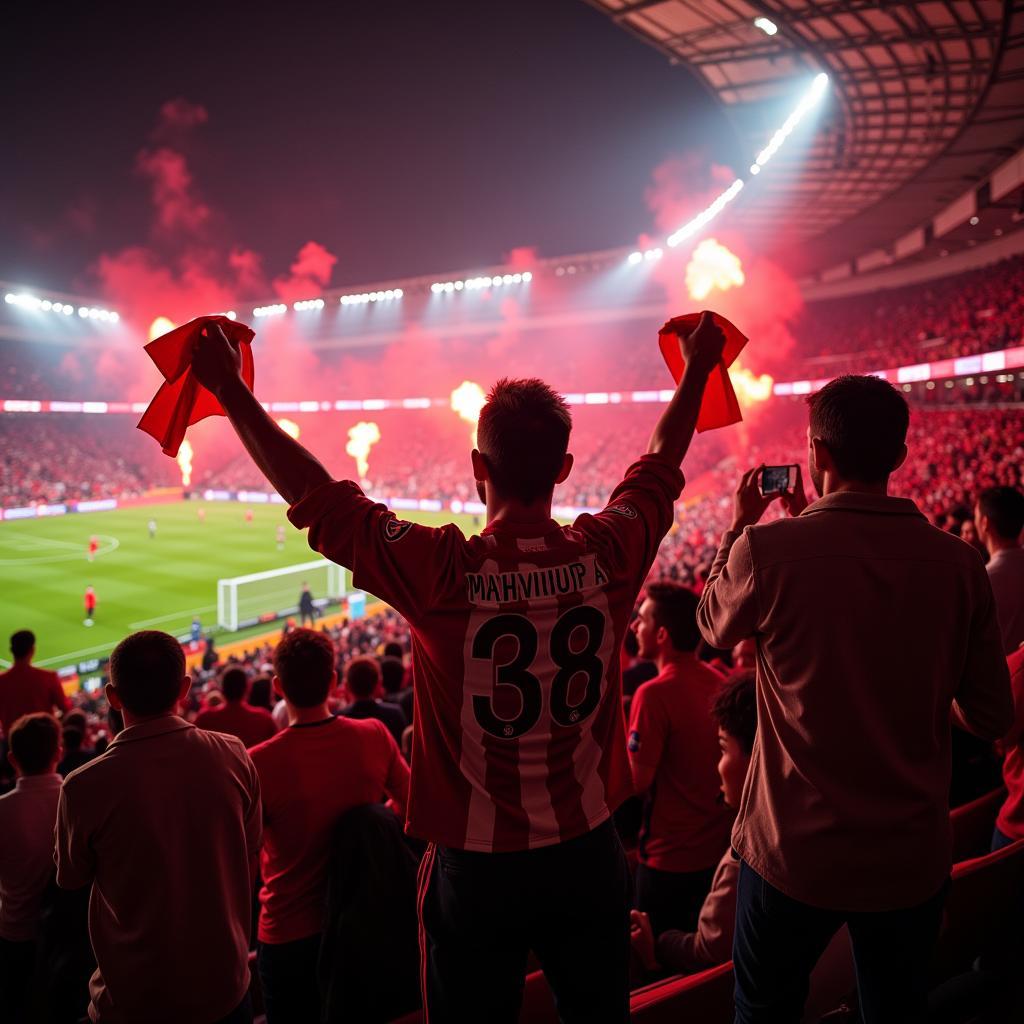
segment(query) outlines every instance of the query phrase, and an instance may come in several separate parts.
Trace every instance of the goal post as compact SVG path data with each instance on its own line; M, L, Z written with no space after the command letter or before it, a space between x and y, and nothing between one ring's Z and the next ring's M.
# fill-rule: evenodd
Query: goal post
M296 614L303 583L308 583L316 606L321 607L348 594L347 571L329 560L318 560L272 570L217 580L217 624L225 630L236 631L258 623Z

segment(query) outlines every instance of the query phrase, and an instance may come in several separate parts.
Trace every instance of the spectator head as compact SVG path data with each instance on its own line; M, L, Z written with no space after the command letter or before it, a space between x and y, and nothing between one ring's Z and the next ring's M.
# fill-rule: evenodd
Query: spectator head
M348 692L354 700L362 700L375 698L380 690L382 676L381 669L375 658L365 656L352 659L348 664L345 671L345 686Z
M226 702L223 694L218 688L210 688L203 694L202 705L203 710L212 710L224 706Z
M390 641L385 644L383 652L384 657L388 657L397 658L400 662L403 658L403 649L401 644L396 641Z
M248 678L245 669L233 666L223 672L220 682L220 688L227 702L241 702L246 695L248 687Z
M397 694L402 690L405 677L405 668L401 659L393 656L385 656L380 659L380 672L384 692L390 695Z
M1014 487L999 486L989 488L981 492L976 503L974 521L978 535L991 554L1000 549L1019 545L1024 523L1024 493Z
M145 630L130 635L120 642L112 653L109 666L110 680L106 687L107 699L113 707L137 718L151 717L173 713L179 702L187 696L191 681L186 673L185 657L181 645L173 636L161 631Z
M31 658L34 653L36 640L34 633L29 630L20 630L11 635L10 641L10 650L12 655L15 660L21 660L25 658Z
M752 753L757 727L755 676L753 671L742 671L733 674L725 681L712 706L712 714L718 725L719 745L721 753L718 765L724 801L729 807L738 808Z
M336 681L336 674L334 664L335 652L333 644L326 634L303 628L296 628L287 634L278 644L274 651L273 660L275 674L273 682L275 688L289 704L299 708L314 708L325 703Z
M487 482L500 497L529 505L550 499L554 486L567 478L572 466L572 456L566 453L572 423L569 409L562 397L540 379L502 379L492 387L478 419L478 447L472 454L474 475L481 500L486 502Z
M65 726L62 732L62 736L63 748L65 753L76 753L80 751L83 745L84 739L84 734L80 729L73 727Z
M695 651L700 641L696 618L698 599L693 591L679 584L665 581L651 584L647 589L646 596L632 625L638 642L639 656L645 659L654 660L673 653L691 653Z
M61 735L60 726L52 715L45 713L33 713L21 717L12 724L8 740L8 760L19 777L52 773L61 755Z
M902 464L907 455L906 438L909 422L909 409L904 398L890 383L875 377L847 375L836 378L808 399L810 410L808 433L810 476L819 495L826 493L826 474L835 482L884 485L890 474Z
M84 736L88 731L88 720L86 715L81 709L72 709L63 716L61 724L63 729L72 728L79 730Z
M273 692L272 675L262 674L253 679L249 689L247 704L251 706L264 708L266 710L272 710L272 696Z

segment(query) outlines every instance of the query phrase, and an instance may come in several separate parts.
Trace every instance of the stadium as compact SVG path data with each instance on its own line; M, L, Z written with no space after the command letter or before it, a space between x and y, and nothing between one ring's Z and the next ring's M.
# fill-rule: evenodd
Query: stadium
M97 71L111 134L72 156L94 100L42 71L40 100L12 116L19 147L0 206L16 226L0 248L0 617L12 647L0 653L0 909L0 1019L15 1021L734 1021L1007 1021L1024 1019L1019 922L1024 884L1024 9L1007 1L563 0L498 6L493 25L468 2L442 14L313 12L324 38L300 44L284 33L281 80L260 82L277 26L257 11L244 35L253 57L236 86L198 83L176 64L175 45L207 46L223 25L208 11L197 36L150 15L156 72L135 98ZM55 30L55 55L42 56L43 15L24 14L29 58L86 69L89 49L125 43L113 14ZM167 881L152 904L126 881L141 859ZM165 661L192 684L157 708ZM342 69L326 48L332 32L353 51ZM39 127L59 104L69 124L48 135Z

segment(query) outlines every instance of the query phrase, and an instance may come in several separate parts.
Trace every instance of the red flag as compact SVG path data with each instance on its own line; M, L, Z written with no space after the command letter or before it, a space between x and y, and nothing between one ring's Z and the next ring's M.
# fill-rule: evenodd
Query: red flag
M165 379L137 426L158 440L165 454L175 458L187 427L211 415L224 415L223 409L212 393L200 385L192 373L191 364L194 348L206 323L217 322L231 342L239 343L242 363L242 378L251 391L254 381L254 366L251 348L254 332L250 327L222 316L202 316L165 334L146 345L145 349Z
M742 414L727 370L739 355L748 340L729 320L716 313L711 313L713 321L725 334L725 343L722 360L712 372L707 383L698 417L696 428L699 432L726 426L742 420ZM662 354L675 382L679 383L685 367L685 361L682 354L678 333L689 333L696 329L702 313L693 313L673 318L667 322L659 333L659 343Z

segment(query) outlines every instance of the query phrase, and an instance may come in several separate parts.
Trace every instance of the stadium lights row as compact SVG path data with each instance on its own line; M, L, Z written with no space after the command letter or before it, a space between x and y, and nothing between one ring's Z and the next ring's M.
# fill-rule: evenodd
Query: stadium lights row
M372 292L351 294L341 296L338 302L342 305L354 305L387 301L402 298L404 294L403 288L395 288Z
M659 260L663 255L663 249L658 247L642 251L635 251L631 253L628 258L629 265L635 265L645 261L649 262Z
M270 316L286 314L288 307L283 303L279 303L253 308L253 317L260 318Z
M326 302L321 298L306 300L300 300L292 303L292 310L299 311L322 310Z
M456 292L466 290L477 290L490 287L497 287L530 282L533 276L531 271L501 274L500 275L475 277L467 279L443 282L435 282L431 284L431 292L435 294Z
M822 97L829 81L828 75L823 72L815 76L811 87L784 123L774 134L767 145L759 154L750 168L750 173L756 175L778 150L786 139L810 110Z
M75 307L70 304L55 300L45 299L26 293L5 293L5 303L29 310L51 312L70 317L75 311ZM95 307L78 306L78 314L81 318L96 319L106 322L116 323L121 319L117 312Z

